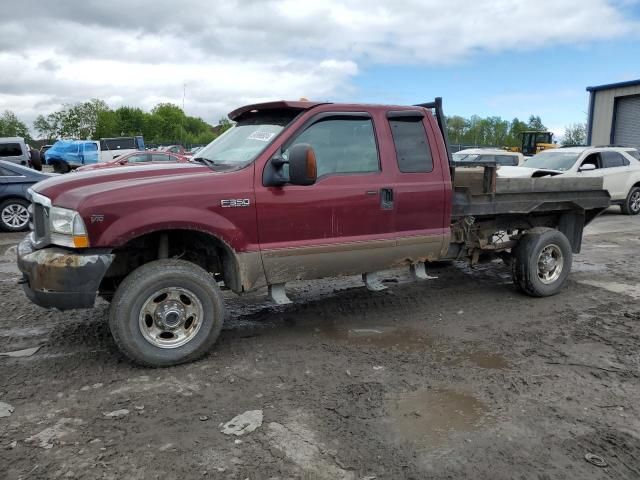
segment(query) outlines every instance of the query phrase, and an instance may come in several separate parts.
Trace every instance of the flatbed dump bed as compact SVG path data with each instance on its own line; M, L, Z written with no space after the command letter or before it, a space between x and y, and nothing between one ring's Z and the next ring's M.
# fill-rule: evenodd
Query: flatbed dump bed
M581 209L588 212L586 220L586 224L610 205L610 194L603 188L602 179L589 177L581 178L495 178L487 189L484 181L485 175L484 167L456 169L454 181L452 219L471 215L476 217L489 215L546 213L544 212Z

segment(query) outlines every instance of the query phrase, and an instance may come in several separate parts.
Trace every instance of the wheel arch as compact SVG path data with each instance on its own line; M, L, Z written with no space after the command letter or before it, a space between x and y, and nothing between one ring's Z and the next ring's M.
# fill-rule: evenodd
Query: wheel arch
M188 228L183 226L172 228L158 226L154 228L148 228L124 242L114 249L115 258L101 285L101 291L113 291L124 277L140 266L160 258L175 258L187 260L201 267L215 276L216 280L222 280L227 287L237 293L257 288L266 284L262 263L259 251L251 252L237 252L221 237L199 228Z

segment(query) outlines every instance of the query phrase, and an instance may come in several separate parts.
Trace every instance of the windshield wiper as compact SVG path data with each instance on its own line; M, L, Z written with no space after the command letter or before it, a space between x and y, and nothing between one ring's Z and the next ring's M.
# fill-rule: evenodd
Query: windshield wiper
M195 157L197 158L192 158L191 161L205 164L206 165L210 168L215 170L214 166L215 167L225 166L224 165L224 164L215 161L204 157Z

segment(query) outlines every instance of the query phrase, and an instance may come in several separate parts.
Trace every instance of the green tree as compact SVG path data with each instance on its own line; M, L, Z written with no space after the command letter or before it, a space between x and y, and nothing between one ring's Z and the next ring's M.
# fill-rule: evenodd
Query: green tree
M139 108L124 106L122 106L115 111L119 133L117 135L130 136L140 135L143 134L145 122L145 116L148 115Z
M46 117L41 114L36 117L33 123L33 127L35 131L36 131L40 138L44 138L46 140L51 140L56 138L57 134L57 128L53 121L52 115Z
M582 145L586 144L586 125L583 123L575 123L565 127L564 137L562 141L562 145L570 146L571 145Z
M540 116L536 116L532 115L529 118L528 124L528 128L531 130L542 131L546 131L547 129L542 122Z
M120 136L120 131L118 123L118 118L115 111L110 110L106 110L98 112L96 127L93 137L94 140L105 138L116 137Z
M22 137L28 140L30 139L29 130L25 123L19 120L15 113L9 110L5 110L0 117L0 136L5 137Z
M521 136L522 132L527 131L529 128L528 124L519 120L516 116L511 122L509 127L509 131L508 138L504 146L517 147L521 146L522 141Z
M455 115L447 119L447 132L449 137L449 141L454 144L460 144L466 131L469 127L468 126L467 120L460 116Z
M215 127L200 118L188 116L176 105L168 103L157 104L149 113L137 107L122 106L113 111L103 100L93 99L89 101L72 105L64 105L63 108L46 116L40 114L33 123L34 130L47 139L64 138L92 138L97 139L107 137L143 135L147 143L166 144L174 143L197 144L208 143L233 124L225 118Z

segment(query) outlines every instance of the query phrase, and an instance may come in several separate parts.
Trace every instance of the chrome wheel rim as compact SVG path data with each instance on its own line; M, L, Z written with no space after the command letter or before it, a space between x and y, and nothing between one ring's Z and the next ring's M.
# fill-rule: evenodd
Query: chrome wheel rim
M14 204L10 204L5 207L0 214L3 222L6 225L13 228L23 228L28 224L29 220L29 214L27 208L21 204L16 203Z
M640 191L635 191L632 195L630 199L630 209L634 212L639 212L640 210Z
M564 257L560 248L554 244L550 244L543 248L539 255L537 263L537 274L540 281L545 284L550 284L556 281L560 276L563 270Z
M204 312L202 304L196 295L188 289L176 287L169 287L157 291L150 295L143 304L139 316L139 328L144 338L155 347L168 349L181 347L193 339L201 328Z

